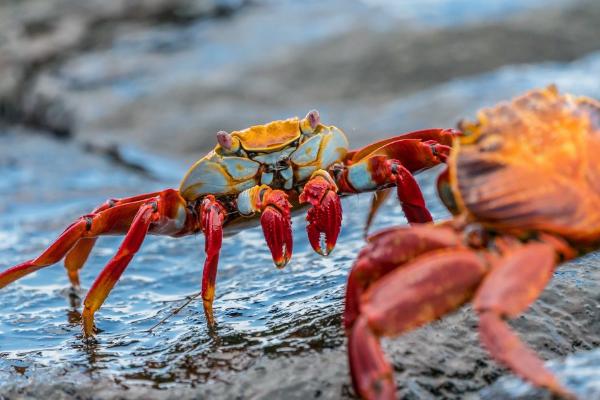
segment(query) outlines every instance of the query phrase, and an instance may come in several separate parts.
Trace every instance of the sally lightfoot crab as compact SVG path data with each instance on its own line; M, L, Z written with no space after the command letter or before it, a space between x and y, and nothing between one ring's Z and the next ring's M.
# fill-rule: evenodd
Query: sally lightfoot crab
M455 131L440 129L424 130L394 137L374 143L356 151L348 151L348 142L343 132L335 126L322 125L318 112L311 110L304 119L293 118L252 127L241 131L217 133L217 147L193 165L182 180L179 190L172 189L120 199L109 200L90 213L77 219L39 256L0 273L0 288L26 275L64 259L69 279L74 286L79 286L79 273L99 235L126 234L122 245L96 279L85 298L82 316L83 332L87 337L95 332L93 314L98 310L141 245L147 233L177 237L202 232L205 236L205 259L202 282L202 299L208 323L214 324L212 308L219 255L225 228L242 227L244 221L257 221L259 216L266 241L276 265L282 268L292 256L291 212L306 204L310 207L307 214L307 231L309 240L314 250L323 255L330 253L336 243L342 220L340 195L376 190L396 186L399 199L409 222L424 222L432 220L412 174L445 161Z
M600 243L600 161L597 155L600 150L600 103L591 99L558 94L555 86L530 92L510 102L479 112L477 122L459 124L464 136L456 138L448 160L448 167L438 180L439 196L455 217L438 225L428 224L388 229L372 236L352 269L347 287L344 320L349 339L349 359L355 390L366 399L387 399L396 397L392 369L384 357L379 342L379 336L395 336L441 317L470 300L479 318L479 334L481 342L493 358L530 382L565 397L571 396L532 350L527 347L510 328L506 320L518 316L538 297L550 279L557 264L597 248Z

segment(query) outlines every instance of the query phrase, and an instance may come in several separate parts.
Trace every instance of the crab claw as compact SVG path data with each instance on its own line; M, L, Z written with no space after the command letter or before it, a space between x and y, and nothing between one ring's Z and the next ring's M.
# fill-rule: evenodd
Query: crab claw
M341 202L337 193L337 187L328 175L316 175L306 184L302 193L299 198L301 203L308 202L313 206L307 213L307 233L309 241L314 250L321 255L329 255L334 248L341 228L342 214Z
M266 242L271 252L275 265L279 268L283 268L289 261L292 255L293 245L291 226L290 204L287 199L287 195L282 190L273 190L266 194L263 199L263 203L261 219L261 223Z

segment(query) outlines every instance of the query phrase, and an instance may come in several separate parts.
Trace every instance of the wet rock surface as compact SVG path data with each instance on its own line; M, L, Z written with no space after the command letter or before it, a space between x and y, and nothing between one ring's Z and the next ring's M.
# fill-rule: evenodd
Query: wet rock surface
M310 108L319 108L324 120L343 127L356 146L396 132L432 126L454 126L459 118L473 116L476 110L535 87L556 83L561 90L600 98L600 63L597 3L553 2L542 9L534 0L514 10L484 10L447 17L442 7L431 7L440 14L378 8L379 1L333 3L319 8L312 2L143 2L45 2L31 1L0 6L2 16L20 33L26 28L38 40L54 40L51 45L26 44L27 52L6 53L25 42L22 35L0 43L0 96L15 120L44 129L5 127L0 132L0 269L37 255L68 223L107 199L176 186L189 163L214 143L213 132L303 113ZM353 398L341 319L345 279L358 250L363 246L362 227L370 196L344 198L344 222L337 249L328 259L314 254L306 239L303 217L294 218L295 255L284 271L275 270L258 227L225 240L219 271L215 312L220 326L209 333L198 300L152 330L153 326L200 289L203 238L149 238L96 317L101 331L96 342L85 344L80 334L80 298L120 243L120 237L101 238L82 274L83 292L71 292L62 265L47 268L0 291L0 398L94 399L247 398ZM386 352L394 364L398 395L407 398L543 398L544 394L505 376L506 372L490 360L478 344L474 315L468 307L434 324L385 343ZM552 365L570 388L584 399L600 398L597 387L600 338L600 255L595 252L561 266L539 301L511 324L543 358L556 360ZM418 177L435 219L449 216L435 196L435 170ZM377 220L374 229L406 222L393 198ZM78 21L56 38L29 21L42 21L53 15L61 33L66 20ZM226 18L211 19L221 3L230 8ZM63 141L40 135L50 132L70 135L75 140ZM256 53L256 43L262 43L264 51Z
M589 352L583 352L568 356L564 360L554 361L547 363L549 368L557 374L563 382L572 387L577 387L576 393L579 398L586 399L596 399L600 398L600 350L597 349ZM518 398L522 400L545 399L550 399L553 397L546 392L516 379L506 377L498 380L495 384L488 388L482 390L481 397L491 400L510 398Z

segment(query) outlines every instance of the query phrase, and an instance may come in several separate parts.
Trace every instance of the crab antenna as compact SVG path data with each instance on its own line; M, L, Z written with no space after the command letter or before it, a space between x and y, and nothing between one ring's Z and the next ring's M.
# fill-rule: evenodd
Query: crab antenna
M231 136L228 132L224 131L220 131L216 133L217 141L222 148L226 150L230 150L232 147L232 140Z

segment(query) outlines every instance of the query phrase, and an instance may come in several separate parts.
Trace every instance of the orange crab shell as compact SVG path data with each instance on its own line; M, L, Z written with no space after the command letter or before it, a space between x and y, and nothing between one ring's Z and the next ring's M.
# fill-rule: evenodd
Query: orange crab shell
M262 125L256 125L240 131L235 131L231 133L232 137L237 137L245 150L259 152L279 150L287 146L299 138L301 134L299 118L290 118L290 119L275 121Z
M574 243L591 243L600 241L600 103L589 98L560 95L554 85L544 89L531 91L511 101L480 111L476 123L464 122L459 125L465 136L456 139L449 161L449 179L457 211L489 227L523 235L533 230L557 234Z

